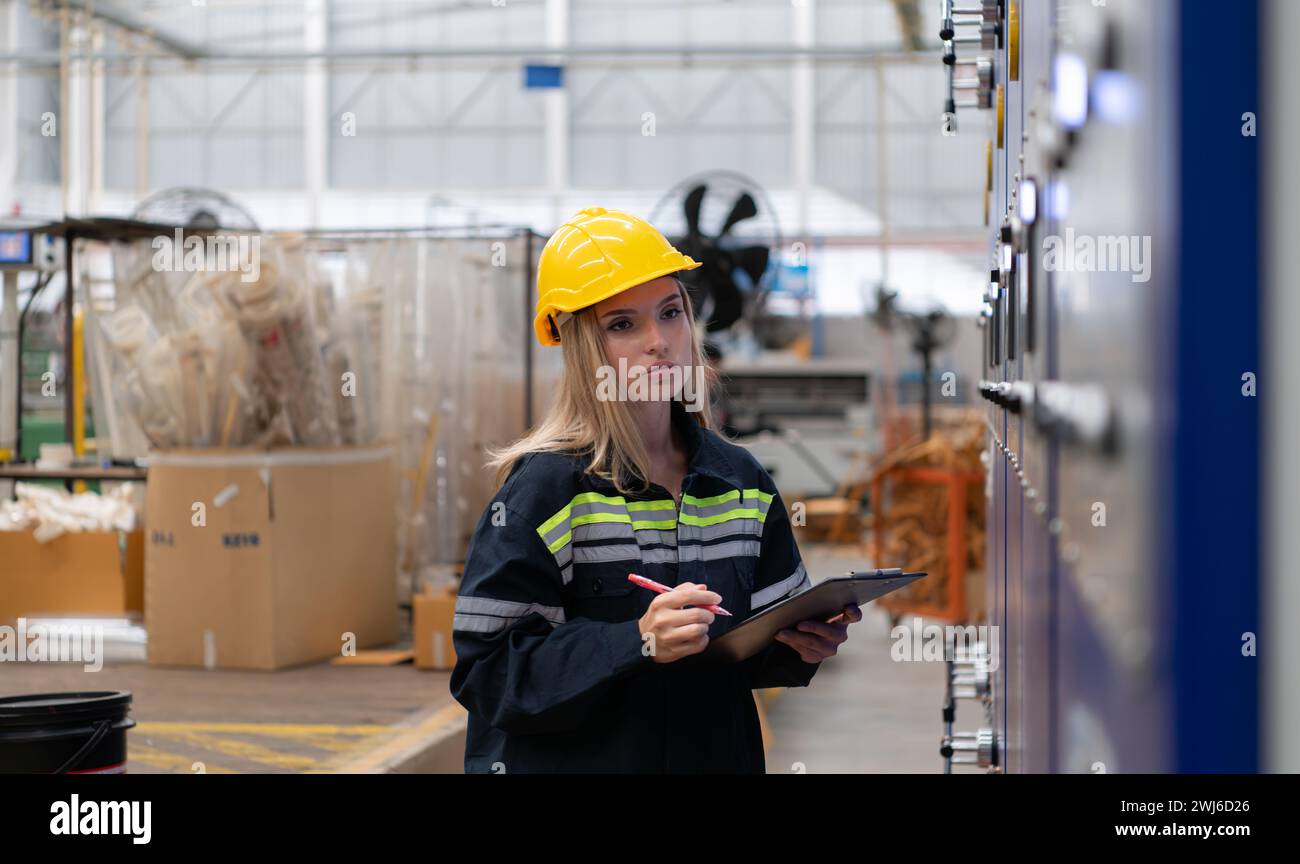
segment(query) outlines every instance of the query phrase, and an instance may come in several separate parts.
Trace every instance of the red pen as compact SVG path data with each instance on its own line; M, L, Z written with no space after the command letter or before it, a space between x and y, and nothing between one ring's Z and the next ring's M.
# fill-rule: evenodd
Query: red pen
M628 580L639 586L662 594L675 590L675 589L645 578L636 574L628 574ZM732 614L718 605L711 605L700 607L712 612L716 615L720 615L732 617Z

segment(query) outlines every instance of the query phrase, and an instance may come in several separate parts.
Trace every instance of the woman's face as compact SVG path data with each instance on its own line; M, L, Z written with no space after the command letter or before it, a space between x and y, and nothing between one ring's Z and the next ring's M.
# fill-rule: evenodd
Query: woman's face
M596 304L593 308L602 337L607 358L615 369L623 368L620 360L625 361L629 379L638 377L638 367L647 375L663 384L676 384L672 390L680 390L681 375L687 372L691 361L692 334L684 302L677 280L671 276L666 276L642 284Z

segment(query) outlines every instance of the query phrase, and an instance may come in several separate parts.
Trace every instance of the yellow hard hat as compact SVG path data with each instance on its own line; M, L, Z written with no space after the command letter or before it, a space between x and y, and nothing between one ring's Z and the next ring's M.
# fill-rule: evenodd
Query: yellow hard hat
M693 269L702 265L679 251L656 229L644 220L622 211L593 207L582 210L563 224L551 237L541 252L537 276L538 298L534 328L542 345L560 345L559 327L571 314L638 285L675 272Z

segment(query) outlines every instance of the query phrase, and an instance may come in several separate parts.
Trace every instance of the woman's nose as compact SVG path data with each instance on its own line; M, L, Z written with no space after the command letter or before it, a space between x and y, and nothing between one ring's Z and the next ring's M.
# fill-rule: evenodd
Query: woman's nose
M647 338L645 346L645 352L649 354L662 354L667 350L668 344L666 339L659 326L656 322L651 322L647 330Z

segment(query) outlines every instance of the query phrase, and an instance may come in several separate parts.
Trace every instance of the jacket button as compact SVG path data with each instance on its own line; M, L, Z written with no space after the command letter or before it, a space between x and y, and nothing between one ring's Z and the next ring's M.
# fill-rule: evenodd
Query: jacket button
M602 581L600 577L598 577L593 580L592 584L592 588L593 592L598 593L602 590Z

